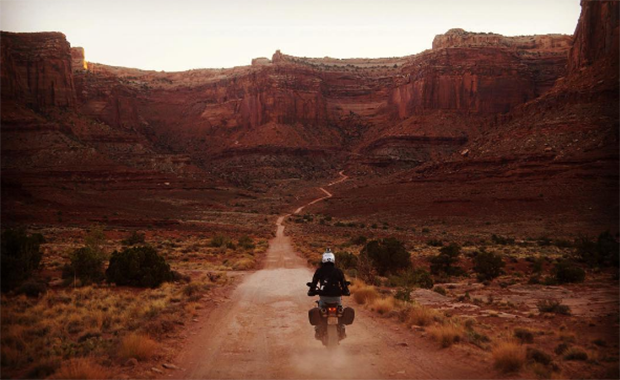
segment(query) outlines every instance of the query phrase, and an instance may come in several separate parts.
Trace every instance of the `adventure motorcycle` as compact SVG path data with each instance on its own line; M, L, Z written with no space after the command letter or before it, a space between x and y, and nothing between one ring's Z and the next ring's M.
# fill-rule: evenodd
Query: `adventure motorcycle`
M338 345L340 340L346 338L345 325L349 325L353 323L355 315L354 309L340 305L337 303L330 303L324 302L323 308L316 307L308 311L309 320L311 325L315 326L315 338L322 341L323 345L329 348L334 348ZM321 295L321 289L311 289L308 293L309 296ZM306 286L311 287L312 285L309 281ZM319 305L319 301L315 302Z

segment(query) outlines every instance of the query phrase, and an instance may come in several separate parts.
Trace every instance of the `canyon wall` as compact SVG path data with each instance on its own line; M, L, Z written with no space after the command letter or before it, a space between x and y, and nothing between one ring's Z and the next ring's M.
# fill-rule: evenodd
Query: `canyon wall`
M589 65L598 60L610 60L617 65L619 52L619 30L620 4L616 1L600 1L582 0L582 11L575 32L574 38L575 42L570 52L569 69L572 72Z
M618 80L618 2L585 2L574 37L559 35L506 37L490 33L470 33L456 28L436 37L431 50L405 57L374 59L297 58L278 51L270 58L256 58L251 65L226 69L202 69L171 73L141 70L86 62L84 48L72 48L61 33L2 34L2 130L3 204L14 210L17 196L43 197L41 183L62 181L44 193L59 193L69 200L67 188L85 186L92 190L116 187L133 191L188 190L218 185L262 192L270 191L277 184L292 180L320 180L343 168L367 182L379 181L386 187L431 180L446 186L446 197L467 181L488 181L502 176L528 178L522 193L538 191L550 172L562 178L580 178L586 169L609 181L617 158ZM374 195L355 194L371 205ZM614 188L605 181L598 188ZM592 201L591 192L579 195ZM493 192L505 191L498 185Z
M3 101L14 100L19 100L32 107L46 107L50 106L71 107L75 105L75 91L73 82L70 46L63 33L14 33L2 32L0 40L1 47L2 71L1 81Z
M157 145L176 153L187 152L201 162L220 162L228 156L244 154L256 156L258 151L277 155L302 154L333 156L332 152L345 150L375 156L383 164L395 158L414 165L427 161L432 155L416 153L428 139L437 138L433 145L444 147L439 151L450 153L479 130L480 119L503 113L544 93L565 70L569 36L532 36L533 43L526 41L506 47L502 41L474 47L464 47L454 41L436 45L434 49L417 55L399 58L371 59L301 58L277 52L270 59L254 59L251 66L219 70L194 70L178 73L163 73L111 67L90 62L86 71L82 69L81 60L76 61L74 73L80 112L115 127L136 131L148 137ZM438 125L430 119L440 119L444 113L454 113L463 119L448 126Z

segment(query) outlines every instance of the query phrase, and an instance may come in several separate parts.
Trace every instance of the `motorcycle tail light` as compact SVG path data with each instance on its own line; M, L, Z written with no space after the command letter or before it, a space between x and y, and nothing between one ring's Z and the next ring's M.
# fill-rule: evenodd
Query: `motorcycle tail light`
M331 307L327 309L331 312L335 312L336 310L336 308L335 307Z

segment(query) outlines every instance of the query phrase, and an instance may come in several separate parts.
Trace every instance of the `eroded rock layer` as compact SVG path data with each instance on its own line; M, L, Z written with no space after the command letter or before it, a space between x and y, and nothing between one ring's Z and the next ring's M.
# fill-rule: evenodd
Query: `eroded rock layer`
M2 33L2 146L3 216L17 217L19 207L29 202L58 210L85 191L105 192L110 189L126 191L123 200L129 202L134 194L155 193L142 199L161 199L161 191L211 188L224 194L235 188L250 192L236 195L258 197L261 192L274 191L285 181L323 179L344 168L357 176L364 185L400 189L423 180L440 184L441 190L433 189L435 210L453 210L455 195L466 181L494 181L498 177L531 181L514 196L496 197L514 200L515 209L527 209L535 203L519 202L540 195L538 186L559 171L569 184L575 162L583 172L594 166L597 180L605 179L604 188L614 190L613 168L617 166L617 145L618 2L584 2L575 37L560 35L507 37L489 33L470 33L456 28L436 37L431 50L407 57L378 59L295 58L278 51L270 58L255 58L251 65L229 69L202 69L170 73L133 69L86 62L84 48L72 48L61 33ZM351 204L373 205L374 193L357 190ZM203 201L202 208L229 208L230 202L223 194L217 202ZM474 197L465 215L487 200ZM589 187L577 196L593 202L594 196ZM364 211L364 207L344 207L349 214ZM493 195L508 190L493 184ZM412 214L405 206L392 212ZM380 210L384 205L374 205L370 210ZM187 205L187 200L170 203Z

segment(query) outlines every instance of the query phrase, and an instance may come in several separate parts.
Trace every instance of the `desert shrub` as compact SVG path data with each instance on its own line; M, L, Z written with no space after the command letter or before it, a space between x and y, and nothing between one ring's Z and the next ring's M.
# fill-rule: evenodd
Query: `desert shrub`
M592 341L592 343L600 347L605 347L607 346L607 342L605 340L601 339L596 339Z
M210 242L210 246L215 247L234 249L236 247L230 238L230 237L224 235L218 234L213 237Z
M238 246L246 250L250 250L255 248L255 245L253 239L246 235L245 235L238 239Z
M31 276L32 272L39 267L42 256L39 245L45 241L41 234L35 234L29 235L23 230L5 230L1 236L1 275L2 279L1 284L1 288L2 292L8 291L14 289Z
M447 323L447 324L436 326L431 327L427 330L431 338L439 342L443 348L451 346L452 344L460 342L464 334L463 328L455 324L451 323Z
M37 297L42 294L46 293L47 289L47 285L43 282L36 281L29 279L20 285L16 290L16 294L23 294L29 297Z
M570 344L565 342L558 344L554 350L555 354L560 355L564 354L570 347Z
M446 296L447 293L445 288L444 288L440 286L435 286L432 290L437 293L443 296Z
M381 276L391 273L395 273L400 270L411 267L410 254L405 248L404 244L400 241L394 238L384 238L386 239L375 240L368 242L359 255L368 257L373 266Z
M565 360L576 361L584 361L588 359L588 356L586 352L578 348L572 347L566 350L564 354L564 358Z
M461 248L457 243L452 243L449 245L441 248L439 254L430 259L431 265L431 273L435 275L445 274L449 276L455 276L462 275L464 272L462 268L454 265L458 263Z
M559 284L583 282L585 278L585 271L581 268L575 263L569 260L562 260L555 264L554 269L554 276L556 280Z
M106 278L108 282L123 286L124 285L142 287L155 287L166 281L172 281L173 277L170 267L166 262L164 258L157 253L155 249L149 246L126 248L120 252L116 251L111 255L109 266L106 272Z
M431 239L427 241L427 245L437 247L442 247L444 242L438 239Z
M532 275L528 280L528 284L531 285L540 284L541 280L539 275Z
M494 362L494 367L504 373L519 371L525 363L526 359L526 351L523 346L520 345L513 342L500 342L493 350L492 354Z
M405 302L411 302L412 300L411 296L412 288L408 287L401 287L401 288L397 290L394 296L395 299L398 300Z
M335 254L336 262L339 267L343 269L350 269L355 268L357 267L358 259L356 255L347 251L343 251L345 252L336 252Z
M500 236L495 234L493 234L491 238L494 243L500 245L514 245L515 241L515 239L513 238Z
M552 362L552 357L548 354L543 351L540 350L532 347L527 347L526 354L526 356L529 361L533 361L544 365L548 365Z
M534 335L532 331L528 329L524 328L517 328L515 329L514 330L514 337L520 340L521 343L533 343L534 339Z
M477 274L478 281L488 281L492 280L502 274L505 264L501 256L492 252L489 252L482 250L474 257L474 270Z
M609 231L607 231L600 234L595 242L585 237L581 237L575 241L575 256L581 261L593 267L597 266L600 267L613 266L618 267L619 263L619 256L620 246L617 240L613 237Z
M366 236L364 236L360 235L351 239L351 241L350 241L352 245L364 245L367 243L367 239Z
M391 286L397 286L410 288L417 287L428 289L432 288L434 284L431 275L425 269L421 268L414 269L409 267L407 270L401 271L398 275L390 276L389 278Z
M104 263L106 258L104 253L98 249L87 246L73 251L70 255L70 263L63 268L63 278L69 279L76 278L80 280L83 286L93 283L99 283L105 278L104 269Z
M480 348L487 350L488 348L488 344L491 340L488 336L482 333L477 332L472 328L467 328L465 332L465 339L470 343Z
M370 304L370 306L371 310L375 311L382 315L391 312L394 308L394 301L395 301L393 297L388 297L386 298L377 298L373 300Z
M26 373L26 378L31 379L42 379L47 378L51 375L55 373L61 366L61 360L58 358L46 358L40 360L29 369L27 375Z
M552 243L556 246L560 248L570 248L574 247L574 242L572 242L568 240L562 239L557 239Z
M159 347L158 343L147 336L135 333L131 333L122 339L118 352L118 356L123 359L136 358L134 359L143 360L148 359L154 356Z
M566 315L570 315L570 308L566 305L562 305L560 301L554 300L542 300L537 303L537 307L541 313L553 313Z
M99 365L89 358L82 358L78 359L71 359L62 363L60 369L50 378L55 379L106 379L110 378L111 374L107 369Z
M543 257L539 257L532 260L532 271L535 273L541 273L543 270L544 261L545 261Z
M145 234L137 231L135 231L126 239L122 240L121 244L130 246L135 245L144 244L145 242Z
M356 303L361 304L370 303L375 300L379 296L374 286L361 285L358 287L352 288L351 290L354 299Z

